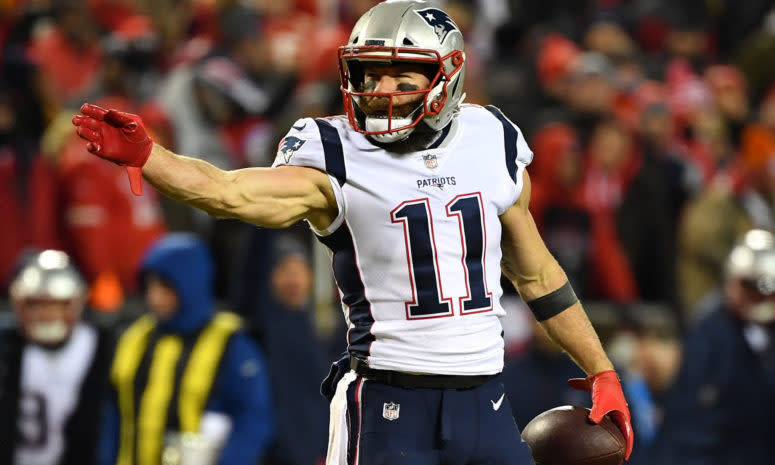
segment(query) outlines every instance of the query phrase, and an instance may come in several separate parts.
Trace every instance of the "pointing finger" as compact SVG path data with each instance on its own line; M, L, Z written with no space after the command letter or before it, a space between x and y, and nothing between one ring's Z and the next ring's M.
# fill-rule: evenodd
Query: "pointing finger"
M84 115L94 118L100 121L102 121L109 110L107 110L98 106L86 103L80 108L80 112Z

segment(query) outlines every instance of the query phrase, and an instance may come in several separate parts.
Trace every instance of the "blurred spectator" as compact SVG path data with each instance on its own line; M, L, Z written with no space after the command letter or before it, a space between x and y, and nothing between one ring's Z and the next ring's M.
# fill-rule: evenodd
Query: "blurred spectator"
M748 95L748 91L744 76L738 68L728 65L713 65L705 69L704 75L709 87L712 91L716 106L724 119L732 142L735 146L739 145L742 129L748 121L750 114Z
M572 111L571 122L579 132L583 141L588 141L599 119L614 114L614 105L618 96L618 91L613 64L606 56L595 52L584 52L574 63L570 79L571 89L565 102Z
M529 170L532 185L530 211L549 249L563 267L574 288L582 297L586 295L588 270L593 248L591 215L584 205L580 190L583 177L583 166L578 137L575 130L566 123L550 123L539 129L531 141L531 145L535 156Z
M680 58L669 61L665 70L665 84L667 88L668 106L673 115L678 131L684 131L690 123L695 113L713 106L712 95L705 81L691 68L691 64L685 59Z
M569 98L571 90L571 73L575 63L581 54L580 48L573 42L559 34L549 34L542 41L537 53L537 69L538 81L545 94L557 102L562 102Z
M732 144L728 128L721 114L715 108L707 107L699 110L693 114L685 129L689 136L683 142L689 161L701 171L704 185L708 185L715 175L727 168L734 163L737 153L736 146Z
M87 295L87 285L65 253L51 249L22 256L20 268L11 286L12 305L17 318L15 327L0 331L0 419L0 463L22 465L36 464L40 465L75 464L93 465L97 463L97 448L102 412L100 399L106 397L113 343L106 333L81 319Z
M726 45L733 47L729 56L734 57L734 61L738 63L746 78L750 88L750 94L754 100L760 100L775 81L775 62L769 58L775 53L775 6L769 0L764 0L767 9L765 14L755 15L751 18L756 27L731 39ZM725 17L727 24L733 27L740 27L741 25L727 20L735 14ZM750 10L744 14L752 14ZM757 0L752 3L761 2L761 0Z
M681 360L680 326L671 307L658 304L633 304L619 310L620 319L615 332L608 340L606 348L613 358L615 365L621 367L622 382L633 416L633 426L639 446L630 459L634 465L649 464L648 457L662 426L664 418L665 403L678 371Z
M286 233L280 233L272 246L274 258L270 278L270 298L257 302L256 315L269 368L277 421L276 436L267 458L268 463L279 465L315 465L325 458L328 433L328 404L318 391L318 385L327 373L326 351L316 332L313 321L312 288L313 278L307 251L303 246Z
M91 100L108 96L124 98L135 104L143 103L155 96L161 77L156 67L160 45L160 39L150 17L139 15L131 15L118 22L116 28L104 37L101 43L104 54L99 73L99 78L90 91L86 98Z
M29 51L34 61L40 68L47 95L52 101L61 105L72 103L79 104L84 94L95 83L102 57L102 52L99 46L96 26L85 3L79 0L60 0L52 3L55 22L54 27L42 34L33 38Z
M666 17L668 26L665 46L669 56L673 58L687 59L695 69L701 69L707 60L710 49L709 20L706 3L701 0L684 0L677 3L670 3L666 11Z
M209 452L210 461L200 457L207 464L255 464L264 454L273 433L274 419L267 369L261 353L241 328L241 319L229 312L214 312L213 290L213 263L206 245L192 234L166 235L152 247L143 262L142 273L146 303L151 313L136 321L121 337L116 351L111 377L113 391L108 406L103 433L101 460L102 464L127 463L158 464L166 441L175 445L175 433L190 434L197 438L201 453ZM183 441L178 452L185 454L188 441Z
M590 25L585 32L584 41L585 48L591 51L595 51L603 54L615 62L633 56L636 50L636 45L627 33L623 26L616 21L601 19Z
M718 291L721 286L723 265L727 252L746 230L756 227L770 230L775 229L775 171L773 164L775 153L775 140L767 130L763 130L758 126L750 126L744 134L739 166L733 165L710 187L687 206L679 232L679 289L686 314L692 314L701 299L713 291Z
M597 248L592 272L596 279L592 286L592 295L598 298L623 302L631 301L637 298L638 291L632 268L626 257L616 226L616 212L620 209L622 200L639 165L638 160L634 157L631 136L623 126L614 119L607 118L598 121L593 131L587 148L582 195L584 203L592 214L595 226Z
M71 112L66 112L53 122L44 139L46 153L56 164L58 183L58 198L60 233L64 246L72 255L74 260L84 272L87 281L99 283L92 297L92 304L100 310L115 311L122 305L124 294L134 294L137 290L136 276L142 257L149 245L164 233L166 229L159 205L159 196L151 186L146 183L143 196L135 196L127 186L125 170L121 167L99 162L92 157L69 129ZM129 102L122 98L100 99L101 104L117 105L121 108L131 107Z
M685 159L685 153L675 140L672 131L672 120L663 101L658 99L647 105L640 114L639 126L641 137L633 140L633 148L638 152L640 164L626 188L616 214L617 229L621 243L634 273L641 301L676 304L675 286L677 226L685 203L699 188L698 170Z
M0 86L0 224L7 225L0 236L0 287L4 294L10 279L14 263L21 252L27 247L50 248L61 248L60 238L57 232L57 196L55 188L55 174L51 166L40 157L35 136L27 133L20 125L18 109L22 103L12 97L12 90ZM68 127L68 133L73 132Z
M574 287L583 298L602 298L623 301L632 300L635 295L632 273L616 237L616 232L608 210L591 208L585 200L583 188L584 170L577 133L569 126L562 123L550 123L538 130L532 142L535 158L529 169L533 186L531 197L531 212L549 249L565 270Z
M277 72L270 64L268 43L265 39L257 10L238 4L224 7L219 16L223 39L221 44L200 60L190 64L180 66L168 74L159 92L159 102L169 116L175 138L174 145L177 150L205 160L221 168L231 169L249 166L268 166L275 154L275 133L271 118L277 117L291 101L290 96L296 82L295 76L287 71ZM226 298L231 294L234 283L239 278L237 271L250 226L243 223L230 220L214 220L201 212L177 203L167 203L166 215L177 220L170 223L170 229L193 231L207 238L213 250L218 271L216 281L216 296Z
M178 66L185 65L202 58L216 45L219 33L216 6L216 2L190 0L147 0L141 2L144 6L147 13L153 16L154 22L159 31L161 43L160 66L163 70L168 72ZM110 2L123 0L105 0ZM228 4L233 2L217 2Z
M774 446L772 440L772 418L775 413L775 355L774 342L775 302L772 295L775 290L775 239L771 233L763 230L748 231L727 257L724 297L711 311L703 316L685 340L682 366L669 397L661 435L649 463L692 465L706 465L742 463L750 465L771 464Z

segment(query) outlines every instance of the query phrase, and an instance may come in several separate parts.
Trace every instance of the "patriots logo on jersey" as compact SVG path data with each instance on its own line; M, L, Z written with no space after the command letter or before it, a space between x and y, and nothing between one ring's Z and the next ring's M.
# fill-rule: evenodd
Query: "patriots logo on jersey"
M448 33L454 30L457 30L457 27L448 15L444 12L435 8L428 8L421 10L416 10L416 13L422 17L429 26L433 27L441 43L443 43Z
M298 150L303 146L306 141L302 139L292 136L288 136L281 141L278 148L278 152L282 155L286 163L289 162L294 152Z

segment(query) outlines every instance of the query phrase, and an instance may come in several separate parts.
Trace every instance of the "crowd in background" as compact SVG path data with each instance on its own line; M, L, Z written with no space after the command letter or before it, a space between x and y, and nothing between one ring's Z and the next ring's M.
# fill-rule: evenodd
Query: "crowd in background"
M636 450L658 441L663 402L680 369L683 337L723 298L724 263L734 243L750 228L775 229L775 8L769 0L450 0L434 2L448 11L466 37L466 102L496 105L521 128L536 157L528 170L534 185L530 209L547 244L584 302L600 302L595 313L605 342L616 362L622 364L637 433ZM277 427L292 437L298 416L326 416L324 403L296 404L291 399L311 399L329 358L344 349L343 330L320 341L313 319L311 241L304 225L279 233L228 220L220 220L163 198L146 184L142 198L131 194L124 170L90 156L74 132L69 120L84 101L140 114L156 141L179 153L201 158L223 168L271 165L279 141L296 118L342 113L335 48L346 42L351 26L376 0L19 0L0 2L0 288L5 293L19 255L27 248L56 248L71 255L91 286L90 308L117 315L138 292L137 269L148 246L168 231L193 231L208 242L216 261L215 293L222 304L245 317L265 352L278 405ZM521 315L507 323L508 349L507 376L514 380L512 399L521 427L538 412L562 403L584 403L562 387L565 378L579 374ZM280 444L267 463L310 464L325 443L325 419L314 434L324 439L310 455L292 443ZM512 290L505 300L517 301Z

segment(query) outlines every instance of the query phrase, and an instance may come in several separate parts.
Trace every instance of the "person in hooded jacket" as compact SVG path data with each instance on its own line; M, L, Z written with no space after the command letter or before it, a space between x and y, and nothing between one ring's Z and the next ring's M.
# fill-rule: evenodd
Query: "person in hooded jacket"
M271 271L268 281L270 286L267 298L257 304L253 313L263 336L262 340L271 377L272 392L276 408L276 434L267 456L267 463L274 465L314 465L325 458L328 432L328 404L318 391L318 382L327 374L326 351L316 331L313 319L315 309L312 297L313 273L307 252L304 245L287 234L281 234L271 243L273 251Z
M165 236L152 246L144 259L140 274L146 303L150 312L133 323L120 338L111 372L112 392L108 404L101 448L101 463L127 465L160 464L163 454L179 456L181 465L185 465L188 454L195 448L196 464L255 464L261 459L273 435L274 417L266 365L263 355L243 330L240 317L232 313L214 311L212 258L204 242L194 235L174 232Z

